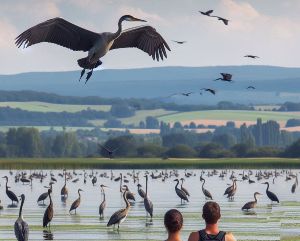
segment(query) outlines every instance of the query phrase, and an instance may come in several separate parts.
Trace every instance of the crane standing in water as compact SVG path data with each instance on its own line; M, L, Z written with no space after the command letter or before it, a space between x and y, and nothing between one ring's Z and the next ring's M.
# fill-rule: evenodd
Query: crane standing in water
M15 235L18 241L28 241L29 232L29 228L28 224L24 221L22 214L22 211L25 199L25 195L23 193L21 196L21 204L19 212L19 216L15 223L14 228Z

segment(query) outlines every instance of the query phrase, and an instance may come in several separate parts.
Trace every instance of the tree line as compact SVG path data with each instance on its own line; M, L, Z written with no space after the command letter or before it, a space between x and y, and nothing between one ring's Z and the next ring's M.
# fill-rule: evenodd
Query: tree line
M300 137L286 146L277 146L267 145L263 146L251 145L241 139L237 141L234 139L234 135L222 134L219 133L215 134L210 132L199 134L188 131L179 131L174 129L172 133L158 135L154 134L148 135L133 135L128 132L112 132L106 133L96 128L92 130L80 130L76 132L56 131L52 129L40 132L35 128L30 128L20 127L18 128L11 128L6 132L0 132L0 157L100 157L108 157L108 152L97 143L100 143L110 149L116 149L114 155L117 157L159 157L163 158L174 157L184 158L189 157L212 158L231 157L300 157Z

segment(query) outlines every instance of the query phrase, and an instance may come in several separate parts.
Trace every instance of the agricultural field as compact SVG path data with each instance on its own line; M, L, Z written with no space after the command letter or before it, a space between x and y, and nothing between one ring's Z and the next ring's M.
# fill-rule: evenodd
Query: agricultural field
M61 104L57 104L42 102L35 101L32 101L28 102L0 102L0 107L6 107L17 108L28 111L45 112L65 112L63 111L70 112L79 112L83 110L85 110L89 108L93 110L102 111L109 111L111 107L110 105L79 105Z
M173 111L169 111L162 109L156 109L154 110L144 110L136 111L134 116L127 118L119 118L120 121L124 124L135 124L137 127L140 121L145 121L146 117L148 116L152 116L158 118L168 115L173 114L178 112ZM103 126L105 120L91 120L90 123L96 126Z
M279 122L284 123L289 119L296 118L296 119L300 118L300 112L283 112L261 111L257 111L223 110L212 110L210 111L204 111L184 112L171 114L160 117L159 116L159 120L166 122L173 123L177 121L184 122L188 122L193 121L198 122L209 120L218 122L219 120L224 122L229 121L252 122L256 122L257 118L262 118L263 121L274 120Z

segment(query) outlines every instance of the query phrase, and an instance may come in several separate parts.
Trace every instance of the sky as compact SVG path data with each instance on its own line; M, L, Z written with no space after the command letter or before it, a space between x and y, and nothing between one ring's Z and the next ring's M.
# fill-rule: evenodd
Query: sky
M102 58L103 69L152 67L161 66L207 66L230 65L247 65L251 64L283 66L288 67L300 67L300 0L294 0L83 0L1 0L0 17L0 74L12 74L26 72L59 71L79 70L76 60L87 55L83 52L75 52L53 44L43 43L32 46L26 49L18 49L14 44L15 37L30 27L53 17L61 17L80 26L96 32L115 32L117 28L117 21L123 14L130 14L136 17L144 19L160 33L170 45L172 51L168 53L168 59L162 62L155 62L148 55L137 49L125 49L112 51ZM216 19L203 16L197 11L205 11L213 8L215 14L230 19L229 25L226 26ZM125 22L123 25L124 29L139 25L135 22ZM244 58L245 54L253 54L262 58L255 60ZM183 40L188 42L182 45L175 44L172 40Z

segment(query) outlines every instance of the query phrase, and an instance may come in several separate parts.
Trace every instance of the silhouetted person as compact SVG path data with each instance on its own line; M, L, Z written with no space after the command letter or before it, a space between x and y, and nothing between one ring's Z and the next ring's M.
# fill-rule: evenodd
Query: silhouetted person
M216 202L210 201L203 206L203 211L202 216L205 221L206 225L205 229L203 229L197 232L192 232L189 237L188 241L207 241L211 240L218 241L234 241L236 240L232 234L231 233L227 233L223 231L220 231L218 227L218 222L221 217L220 209L219 205Z
M183 224L183 219L182 215L179 211L175 209L170 209L172 210L167 211L164 217L164 224L167 230L168 234L168 239L165 241L181 241L180 234Z

